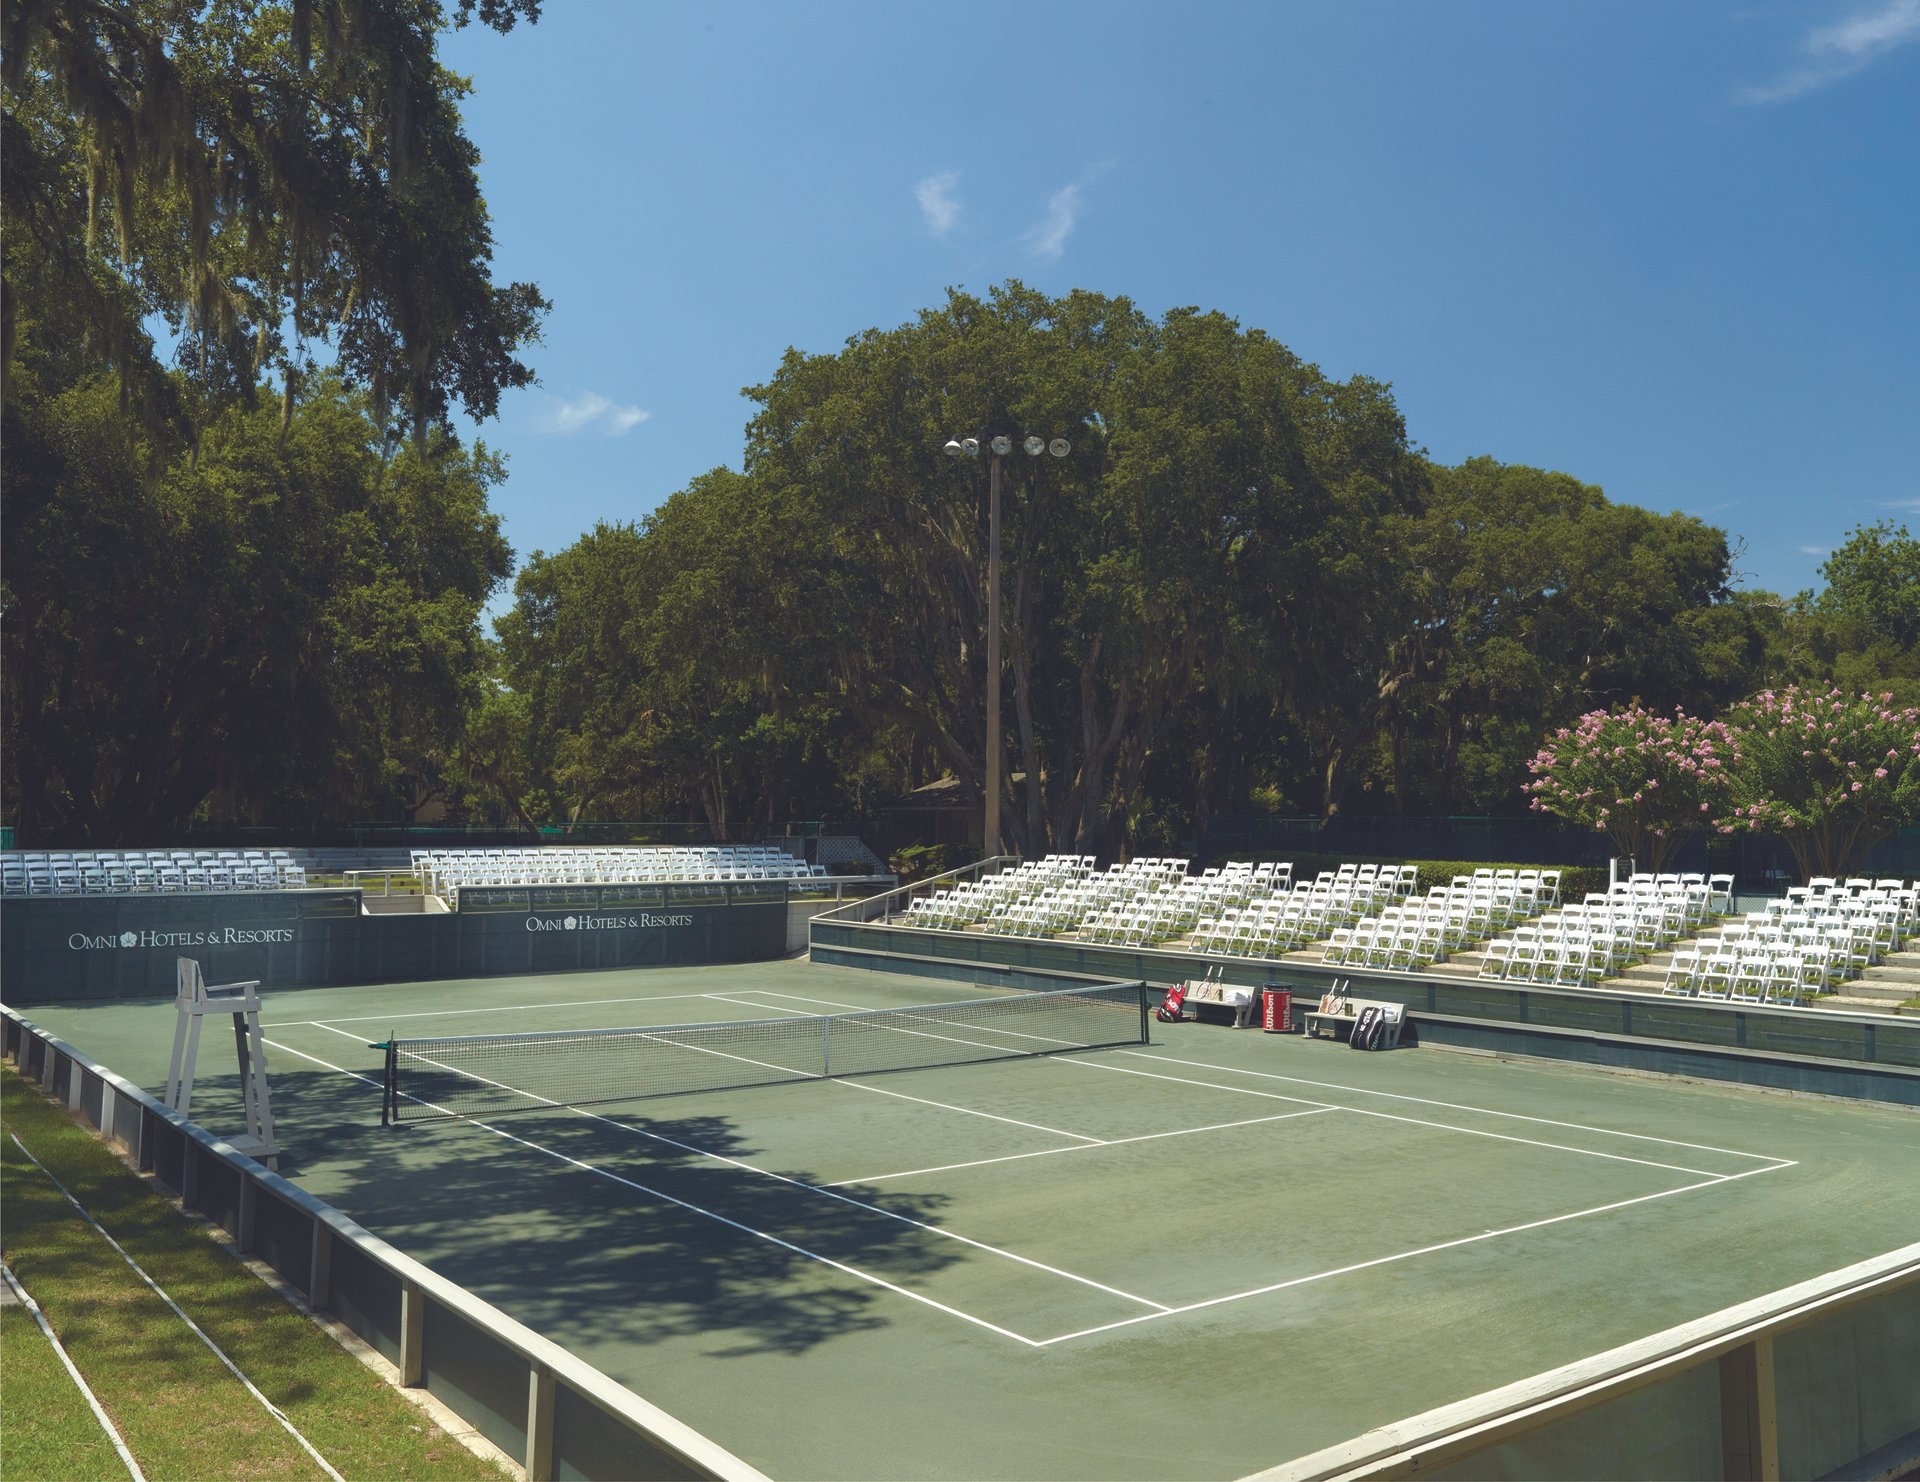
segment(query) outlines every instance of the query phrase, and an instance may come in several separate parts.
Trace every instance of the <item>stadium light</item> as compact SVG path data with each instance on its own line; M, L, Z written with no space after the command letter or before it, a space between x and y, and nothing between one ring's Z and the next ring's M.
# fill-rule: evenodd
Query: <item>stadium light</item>
M983 856L990 859L1000 853L1000 781L1003 762L1002 753L1000 648L1000 460L1014 449L1013 439L1006 434L993 434L990 438L987 648L987 745L983 842ZM1072 449L1065 437L1047 441L1036 435L1027 435L1020 444L1026 454L1037 458L1043 451L1063 460ZM981 445L977 437L946 441L943 451L949 458L978 457Z

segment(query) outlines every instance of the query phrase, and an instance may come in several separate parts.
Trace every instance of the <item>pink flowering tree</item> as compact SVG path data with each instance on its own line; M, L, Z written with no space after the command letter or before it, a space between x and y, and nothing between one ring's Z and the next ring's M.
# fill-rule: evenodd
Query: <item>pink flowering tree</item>
M1711 827L1726 804L1733 750L1725 725L1693 718L1677 708L1670 718L1635 705L1611 712L1595 711L1549 737L1529 766L1534 777L1526 786L1533 808L1609 834L1619 853L1633 857L1643 869L1660 871L1674 846L1687 834Z
M1725 832L1743 830L1775 834L1786 839L1803 876L1847 874L1875 841L1920 817L1920 709L1897 707L1891 694L1850 696L1839 691L1792 686L1763 692L1734 708L1727 717L1737 747L1727 808L1715 822Z

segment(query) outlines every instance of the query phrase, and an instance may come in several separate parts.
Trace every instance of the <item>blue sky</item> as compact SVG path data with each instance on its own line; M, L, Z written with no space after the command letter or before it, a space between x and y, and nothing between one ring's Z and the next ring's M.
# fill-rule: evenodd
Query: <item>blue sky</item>
M1700 516L1736 537L1743 584L1788 592L1816 586L1823 556L1857 526L1888 519L1920 528L1920 477L1911 445L1920 429L1920 0L1640 3L1630 0L1125 4L707 3L549 0L542 21L503 38L476 26L448 38L444 57L475 84L465 109L495 227L497 277L536 280L556 305L532 359L543 384L512 395L479 435L511 460L495 502L518 554L565 548L598 520L636 520L709 467L740 464L748 385L768 379L786 348L830 352L863 328L901 324L956 284L978 292L1013 276L1043 290L1125 294L1150 313L1195 304L1265 330L1329 373L1391 381L1413 440L1447 463L1479 454L1571 472L1621 502Z

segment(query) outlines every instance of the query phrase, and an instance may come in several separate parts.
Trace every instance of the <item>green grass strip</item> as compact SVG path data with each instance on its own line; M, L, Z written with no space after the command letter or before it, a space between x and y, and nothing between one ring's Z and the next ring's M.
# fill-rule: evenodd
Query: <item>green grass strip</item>
M10 1305L0 1309L0 1393L4 1393L6 1423L0 1427L0 1477L37 1479L41 1482L89 1482L128 1476L107 1436L41 1330L24 1308Z
M482 1479L498 1482L501 1472L467 1450L224 1252L123 1165L106 1147L9 1069L0 1076L0 1125L19 1139L341 1473L348 1477ZM4 1136L0 1136L0 1171L6 1195L4 1258L39 1305L150 1478L320 1477L311 1459ZM8 1453L4 1476L111 1475L121 1470L105 1438L107 1465L72 1471L12 1464L13 1449L47 1445L38 1409L15 1404L13 1342L5 1349ZM100 1435L76 1394L84 1420Z

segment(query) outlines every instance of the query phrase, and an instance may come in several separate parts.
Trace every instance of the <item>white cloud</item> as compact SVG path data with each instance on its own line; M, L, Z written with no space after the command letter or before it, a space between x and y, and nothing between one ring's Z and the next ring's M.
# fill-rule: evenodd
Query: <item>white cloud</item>
M957 172L949 170L928 177L915 184L914 193L927 226L935 237L943 236L953 228L960 214L961 204L956 194L958 179Z
M1739 103L1766 104L1792 100L1860 72L1881 56L1920 37L1920 0L1880 0L1879 4L1832 23L1812 28L1799 46L1806 60L1770 84L1745 88L1736 96Z
M1082 209L1080 185L1070 184L1055 192L1048 202L1046 216L1026 234L1025 241L1033 253L1055 262L1063 255L1067 241L1074 229Z
M1826 556L1831 554L1832 548L1824 546L1810 545L1803 545L1799 547L1801 553L1810 556Z
M559 400L549 407L543 418L544 430L557 436L572 436L598 424L602 435L609 437L619 436L652 417L652 413L637 406L622 406L595 392L586 392L570 400Z

